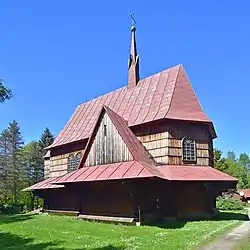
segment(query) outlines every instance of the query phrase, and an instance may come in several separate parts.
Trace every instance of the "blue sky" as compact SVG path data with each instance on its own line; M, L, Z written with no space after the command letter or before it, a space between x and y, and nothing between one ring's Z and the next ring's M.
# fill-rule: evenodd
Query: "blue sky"
M140 75L144 77L179 63L183 64L205 111L213 121L218 135L214 145L225 151L232 149L237 153L244 152L250 153L249 134L250 123L249 102L250 83L249 76L250 60L249 1L197 1L193 0L187 1L115 1L47 0L39 1L27 0L17 1L1 0L0 5L1 12L0 19L1 36L0 45L0 77L14 91L14 99L0 105L0 130L6 127L11 120L16 119L20 124L25 141L37 140L46 125L56 135L67 121L78 104L126 84L131 22L129 14L134 11L137 21L137 41L140 58Z

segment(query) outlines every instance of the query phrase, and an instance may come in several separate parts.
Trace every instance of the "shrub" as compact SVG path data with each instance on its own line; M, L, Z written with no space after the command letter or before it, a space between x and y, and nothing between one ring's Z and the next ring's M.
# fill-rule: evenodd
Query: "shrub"
M244 208L244 204L243 202L232 197L217 197L216 204L217 209L222 210L242 210Z
M19 213L22 212L23 208L23 206L21 205L5 204L6 205L1 205L0 208L0 213L11 214Z

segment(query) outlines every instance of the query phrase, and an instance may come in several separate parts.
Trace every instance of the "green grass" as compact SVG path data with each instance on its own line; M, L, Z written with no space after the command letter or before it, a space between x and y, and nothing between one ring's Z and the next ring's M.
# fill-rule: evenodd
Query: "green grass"
M244 241L239 245L239 246L234 249L236 250L249 250L250 248L250 237L249 237Z
M70 217L59 216L39 215L22 214L18 215L0 215L0 249L17 250L33 250L52 249L56 250L89 249L101 250L116 249L173 249L192 249L204 242L235 226L246 217L242 214L235 214L223 212L217 219L210 221L180 222L173 221L162 225L135 227L137 226L129 226L90 222L85 221Z

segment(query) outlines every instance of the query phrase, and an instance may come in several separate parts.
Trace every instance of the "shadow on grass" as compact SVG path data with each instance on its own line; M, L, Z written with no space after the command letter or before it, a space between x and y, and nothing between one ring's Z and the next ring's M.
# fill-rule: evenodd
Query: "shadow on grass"
M48 247L52 247L59 243L50 243L52 242L44 243L34 243L32 238L23 238L19 236L13 234L2 232L0 232L0 249L17 250L23 249L28 250L38 250L47 249Z
M161 221L152 222L144 225L148 226L157 227L165 229L176 229L184 227L187 221L183 220L179 220L175 219L177 220Z
M76 248L72 249L64 248L54 248L54 249L52 248L51 250L123 250L128 248L124 246L115 246L109 245L107 246L95 248Z
M33 219L35 215L27 214L7 214L9 215L4 214L0 214L0 225L3 224L7 224L11 223L24 221L26 220Z
M23 249L28 250L43 250L47 249L56 250L123 250L127 247L121 246L115 246L109 245L101 247L95 248L66 248L60 247L61 242L53 242L35 243L33 238L27 238L21 237L17 235L0 231L0 249L17 250Z
M56 248L58 247L53 248L53 247L49 249L54 250L123 250L128 248L124 246L116 246L108 245L106 246L94 248Z
M126 249L126 247L120 246L116 247L116 246L109 245L107 246L106 246L98 248L93 248L90 250L122 250Z
M231 212L220 212L211 220L231 220L248 221L249 219L249 218L247 214Z
M187 222L202 221L206 220L207 221L226 221L231 220L244 221L248 221L249 219L248 215L243 213L231 212L227 212L220 212L214 217L210 219L203 219L199 218L193 219L185 219L181 220L175 219L176 220L157 221L145 224L148 226L150 226L157 227L167 229L176 229L184 227Z

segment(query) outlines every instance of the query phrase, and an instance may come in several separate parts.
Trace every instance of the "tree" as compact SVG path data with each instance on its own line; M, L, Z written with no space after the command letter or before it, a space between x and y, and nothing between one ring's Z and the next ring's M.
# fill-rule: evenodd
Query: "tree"
M219 170L225 172L226 172L229 166L227 165L226 160L223 156L222 158L222 151L218 149L214 149L214 167Z
M11 172L9 167L10 163L10 149L8 133L7 128L0 133L0 204L2 203L7 204L8 202L8 197L10 197L11 189L11 183L9 178Z
M39 141L40 147L42 148L43 152L43 157L47 152L49 150L44 149L49 146L53 143L54 139L54 137L52 133L50 131L48 127L46 127L44 131L41 135L41 137Z
M22 148L21 153L21 160L25 175L24 174L25 178L23 180L23 188L30 186L42 180L43 178L43 152L38 141L31 141L31 142L27 144ZM27 202L31 204L31 209L33 210L35 203L35 197L32 192L29 192L30 201Z
M238 182L237 187L240 188L244 188L249 186L250 175L249 174L246 167L244 165L248 158L245 155L241 156L239 160L238 160L234 151L230 151L227 153L227 157L222 157L222 151L215 148L214 153L214 164L215 168L232 176L238 179ZM243 165L242 161L243 162L245 163Z
M10 160L8 167L7 165L8 171L8 178L12 184L13 198L13 203L17 205L17 196L19 190L20 192L20 188L18 191L21 176L20 161L19 155L20 157L20 151L23 144L24 143L21 135L20 128L18 122L14 120L9 125L5 132L6 132L6 135L9 152L8 151L8 156Z
M241 165L242 165L248 170L250 170L250 160L249 156L245 153L241 153L239 157L239 161Z
M230 160L236 161L236 155L234 151L230 150L231 151L228 151L227 155L227 159L232 159Z
M0 78L0 103L3 103L5 100L9 100L12 96L12 91L10 89L3 85L3 82Z

